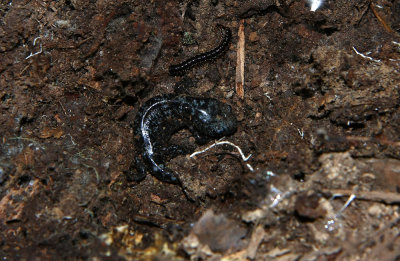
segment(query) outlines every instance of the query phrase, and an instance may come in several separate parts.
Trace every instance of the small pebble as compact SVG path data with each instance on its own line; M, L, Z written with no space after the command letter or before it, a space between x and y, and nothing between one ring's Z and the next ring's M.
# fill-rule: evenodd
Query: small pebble
M249 36L249 40L252 42L255 42L259 40L259 36L258 36L257 32L251 32Z

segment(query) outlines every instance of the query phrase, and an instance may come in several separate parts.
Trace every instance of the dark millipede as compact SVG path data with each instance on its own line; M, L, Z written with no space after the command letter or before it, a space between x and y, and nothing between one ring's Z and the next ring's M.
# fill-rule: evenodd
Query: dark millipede
M171 65L169 68L169 75L174 76L182 76L189 69L198 64L204 63L204 62L209 60L214 59L223 54L227 49L229 45L231 40L232 34L230 29L222 25L218 24L217 26L220 27L223 32L223 37L219 45L213 49L209 51L199 54L193 57L188 59L181 63L176 65Z

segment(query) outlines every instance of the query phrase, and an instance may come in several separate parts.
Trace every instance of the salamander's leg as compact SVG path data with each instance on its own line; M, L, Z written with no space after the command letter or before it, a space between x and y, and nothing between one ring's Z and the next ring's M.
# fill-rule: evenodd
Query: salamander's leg
M163 182L165 182L173 184L179 184L181 183L177 175L172 171L168 169L162 164L161 164L157 167L153 166L153 171L150 173L159 180Z
M197 129L191 128L190 127L190 131L195 139L196 143L200 145L203 145L210 141L210 138L207 136L203 135L196 130Z
M142 181L146 176L146 167L144 163L140 157L136 156L135 159L135 163L130 166L129 171L129 179L138 182Z
M170 146L162 148L160 152L163 156L163 157L162 161L166 161L176 157L180 155L183 155L191 153L193 150L193 149L175 144L170 145Z

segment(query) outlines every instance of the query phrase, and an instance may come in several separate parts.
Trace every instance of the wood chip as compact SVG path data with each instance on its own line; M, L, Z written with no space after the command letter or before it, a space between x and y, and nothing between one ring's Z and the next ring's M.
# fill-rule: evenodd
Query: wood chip
M256 257L256 254L259 246L263 240L264 236L265 236L265 232L262 225L259 225L252 234L250 242L247 249L247 257L252 260Z

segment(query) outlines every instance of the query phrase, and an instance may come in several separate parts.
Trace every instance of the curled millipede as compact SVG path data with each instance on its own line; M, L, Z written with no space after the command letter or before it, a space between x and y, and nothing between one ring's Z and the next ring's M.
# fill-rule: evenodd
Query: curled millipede
M217 26L220 27L223 32L223 37L219 45L213 49L209 51L199 54L193 57L188 59L181 63L176 65L171 65L169 68L169 75L174 76L180 76L184 74L187 70L198 64L200 64L212 59L216 58L223 54L227 49L229 45L231 40L232 34L230 29L222 25L218 24Z

